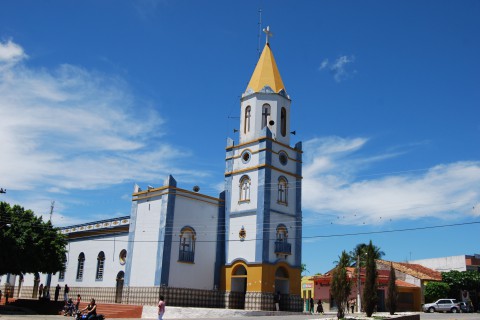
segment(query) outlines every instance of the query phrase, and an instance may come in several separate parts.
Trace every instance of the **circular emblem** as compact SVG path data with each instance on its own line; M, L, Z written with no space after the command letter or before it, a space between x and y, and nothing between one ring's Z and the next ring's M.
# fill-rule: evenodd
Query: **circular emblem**
M244 227L242 225L242 227L239 232L239 237L242 242L246 237L246 231Z

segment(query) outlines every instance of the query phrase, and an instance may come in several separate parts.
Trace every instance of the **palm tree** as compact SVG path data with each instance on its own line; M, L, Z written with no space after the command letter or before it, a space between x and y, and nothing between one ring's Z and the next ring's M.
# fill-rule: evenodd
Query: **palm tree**
M361 243L356 245L356 246L353 250L349 252L350 265L356 265L357 263L357 259L360 258L360 267L365 267L366 263L367 255L367 249L369 245L368 245L364 243ZM373 249L374 259L381 259L385 254L384 252L380 250L380 248L374 245L373 244Z

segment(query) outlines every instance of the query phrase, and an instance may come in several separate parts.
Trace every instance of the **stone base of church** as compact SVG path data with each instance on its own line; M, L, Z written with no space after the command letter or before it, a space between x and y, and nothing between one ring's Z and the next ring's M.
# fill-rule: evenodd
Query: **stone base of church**
M116 303L146 305L156 306L160 295L163 295L169 306L211 308L218 308L275 311L274 296L272 293L252 292L243 293L239 292L227 292L215 290L204 290L185 288L159 287L124 287L120 295L117 291L115 287L70 287L69 297L76 301L77 294L81 295L83 301L87 301L91 298L95 298L98 303ZM300 296L296 295L282 295L280 307L281 311L296 311L301 312L303 307L303 302ZM23 286L19 295L20 298L32 298L34 286ZM55 288L50 288L50 296L53 301ZM58 298L58 300L63 301L63 286Z
M245 293L245 310L254 310L275 311L276 309L274 301L274 293L250 292ZM302 312L303 308L303 301L299 295L282 295L280 302L280 311Z

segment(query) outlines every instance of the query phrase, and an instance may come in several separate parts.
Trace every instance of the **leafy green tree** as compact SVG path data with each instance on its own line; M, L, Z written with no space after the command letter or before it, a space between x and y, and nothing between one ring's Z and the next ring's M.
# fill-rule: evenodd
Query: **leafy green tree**
M367 255L366 260L366 268L365 283L363 291L363 307L366 313L367 317L371 317L374 311L377 304L377 278L376 257L375 248L371 240L366 250Z
M66 259L66 248L67 242L64 236L59 233L59 229L53 227L50 221L44 222L41 217L36 217L32 210L26 210L22 207L17 205L11 206L5 202L0 202L0 275L8 273L15 274L39 272L42 273L54 273L58 271L64 270Z
M425 288L425 292L424 294L426 303L430 303L442 298L449 297L450 287L447 283L443 282L435 282L431 281L426 284Z
M396 277L395 270L391 264L390 269L390 270L388 286L387 305L387 309L391 315L394 315L397 309L397 302L398 292L397 294L398 289L395 282L396 281Z
M449 297L454 298L461 300L463 299L462 295L462 291L466 290L466 291L470 292L470 296L476 311L479 309L479 303L478 298L480 290L480 273L476 271L461 271L453 270L448 272L442 272L442 281L448 284L450 288L448 295Z
M330 292L337 305L338 310L337 313L337 318L340 319L344 318L344 312L347 305L348 298L351 292L351 283L348 277L346 268L349 266L349 255L344 250L339 258L339 261L332 273L332 280L330 290Z

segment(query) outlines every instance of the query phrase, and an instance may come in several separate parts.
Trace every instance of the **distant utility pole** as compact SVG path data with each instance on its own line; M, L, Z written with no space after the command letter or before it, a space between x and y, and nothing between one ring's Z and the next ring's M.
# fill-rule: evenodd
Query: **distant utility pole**
M54 208L55 202L56 201L52 201L51 204L50 213L50 217L49 221L51 222Z

